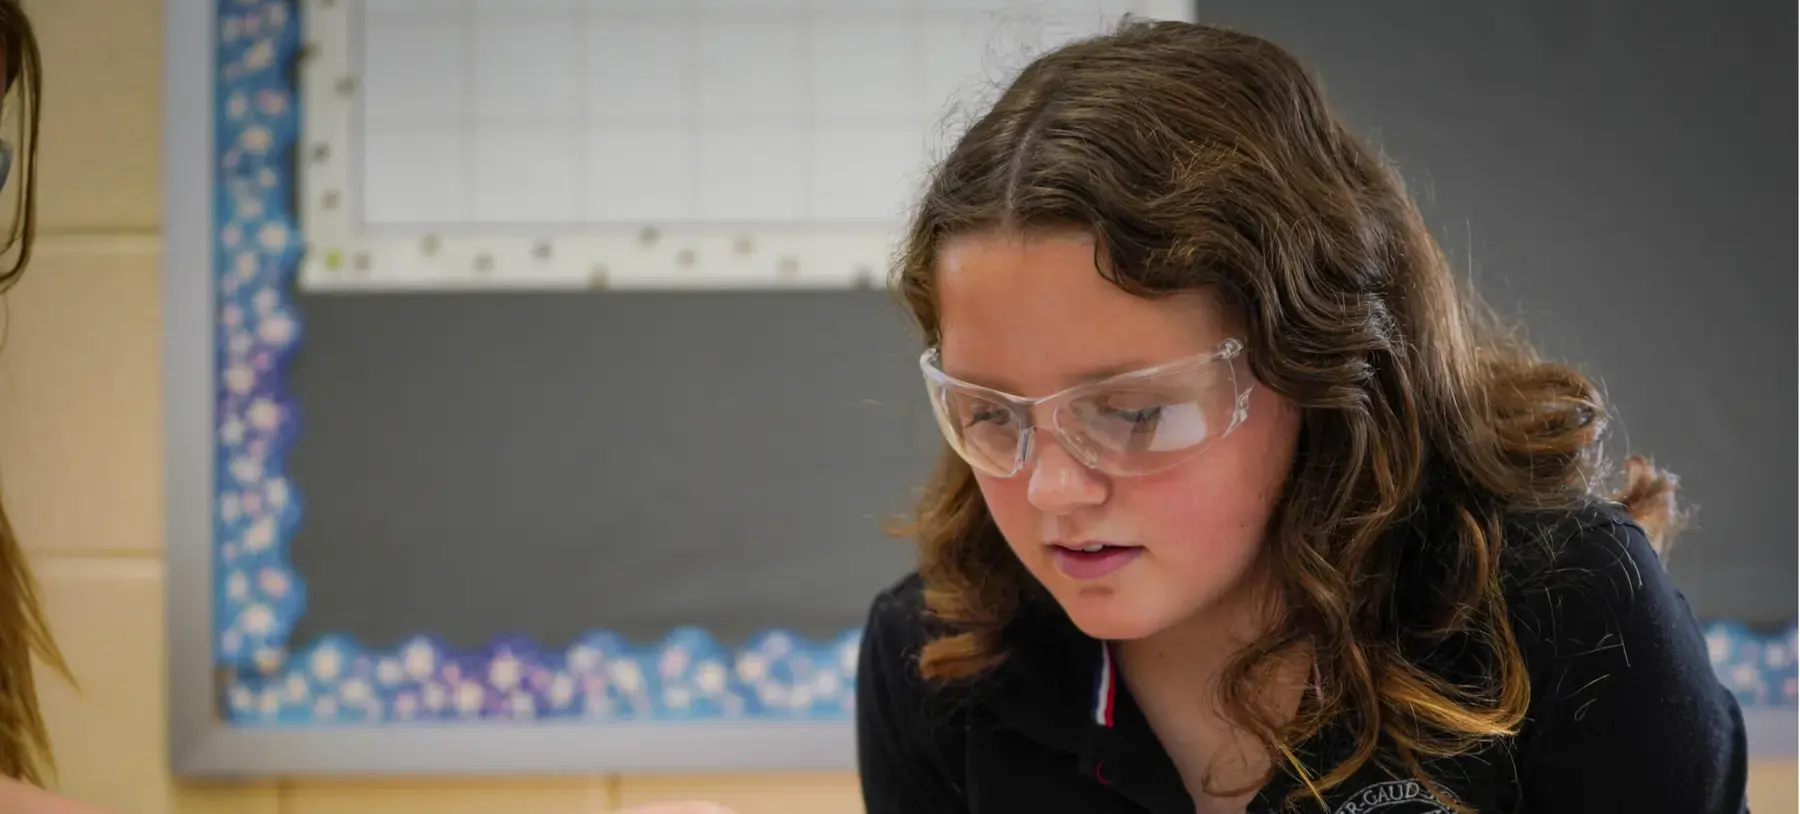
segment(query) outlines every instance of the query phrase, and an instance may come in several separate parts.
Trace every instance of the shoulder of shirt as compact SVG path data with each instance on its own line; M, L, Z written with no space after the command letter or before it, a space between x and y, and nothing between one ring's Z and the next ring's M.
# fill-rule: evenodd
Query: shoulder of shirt
M864 631L865 667L879 674L888 691L935 708L942 704L947 709L960 708L968 699L969 685L956 683L942 684L924 679L919 673L919 659L925 645L943 632L941 626L933 621L925 605L923 580L913 572L877 594L871 605Z
M1655 627L1690 616L1686 603L1670 581L1643 528L1619 504L1599 501L1573 510L1519 513L1507 518L1507 538L1501 557L1501 580L1513 632L1522 647L1531 672L1539 678L1576 660L1599 663L1599 652L1617 647L1629 631L1639 641L1645 625Z
M1505 517L1500 563L1501 579L1511 601L1529 600L1529 594L1575 589L1583 590L1601 583L1625 590L1642 584L1646 568L1661 569L1660 558L1651 547L1646 533L1620 503L1598 500L1572 509L1515 512Z
M923 580L913 571L878 593L871 604L867 626L868 630L891 640L922 644L926 637L926 615L923 591Z
M891 676L905 674L909 684L919 685L916 678L919 655L925 644L933 638L934 632L925 604L923 581L916 572L907 575L877 594L871 605L863 635L873 647L871 667Z

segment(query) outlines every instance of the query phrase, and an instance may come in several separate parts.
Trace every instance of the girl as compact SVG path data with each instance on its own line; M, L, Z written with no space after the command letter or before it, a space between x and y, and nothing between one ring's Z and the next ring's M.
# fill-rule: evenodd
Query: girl
M0 510L0 776L42 785L51 767L48 737L36 700L32 663L34 656L66 679L68 672L46 624L28 562L4 514ZM17 0L0 0L0 88L4 88L3 105L17 105L16 120L23 124L16 132L0 135L0 195L7 201L0 209L14 214L10 222L0 226L0 294L10 289L23 272L34 243L35 157L39 115L37 103L41 86L40 57L32 27Z
M72 677L49 631L28 561L4 514L0 509L0 811L22 814L101 814L94 809L41 790L53 769L48 733L38 705L32 666L34 658L66 680ZM18 129L0 137L0 195L7 201L0 209L13 214L0 233L0 294L16 283L30 259L34 239L35 167L41 84L41 60L33 29L18 0L0 0L0 88L4 89L4 105L17 106Z
M1335 118L1296 59L1268 42L1204 25L1131 22L1114 34L1064 47L1034 61L957 143L929 183L901 255L897 285L929 344L920 368L949 447L918 512L919 571L875 600L862 647L857 706L862 791L871 814L951 812L1257 812L1293 808L1330 812L1741 812L1746 745L1738 707L1713 676L1698 626L1659 563L1658 548L1677 524L1672 481L1640 458L1625 462L1623 492L1602 495L1604 405L1594 384L1571 368L1542 361L1459 288L1395 174Z

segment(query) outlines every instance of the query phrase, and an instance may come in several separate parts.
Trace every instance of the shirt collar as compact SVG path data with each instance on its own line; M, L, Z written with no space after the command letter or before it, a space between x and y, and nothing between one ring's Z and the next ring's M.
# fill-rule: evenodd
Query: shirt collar
M1094 776L1154 809L1159 805L1179 804L1186 794L1177 772L1122 680L1114 645L1085 635L1053 603L1048 607L1036 606L1016 620L1003 639L1008 655L981 701L997 722L1039 743L1077 757L1079 771ZM1280 771L1258 800L1271 800L1292 786L1286 771ZM1331 744L1330 738L1302 745L1301 752L1310 765L1323 756L1315 753ZM1314 672L1312 692L1321 692Z
M1114 727L1117 696L1118 675L1111 644L1106 642L1096 642L1099 656L1093 695L1093 719L1095 724L1103 728L1110 729Z

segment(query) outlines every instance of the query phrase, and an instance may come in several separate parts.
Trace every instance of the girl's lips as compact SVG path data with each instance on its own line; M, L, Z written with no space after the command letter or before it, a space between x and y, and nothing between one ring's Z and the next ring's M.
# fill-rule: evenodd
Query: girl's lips
M1069 578L1079 580L1092 580L1101 578L1118 571L1137 559L1142 553L1141 547L1097 542L1086 542L1078 544L1055 544L1051 546L1053 559L1058 570Z

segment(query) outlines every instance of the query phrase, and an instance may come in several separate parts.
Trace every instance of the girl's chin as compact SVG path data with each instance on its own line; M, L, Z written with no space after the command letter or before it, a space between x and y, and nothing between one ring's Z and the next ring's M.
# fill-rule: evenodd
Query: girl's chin
M1139 608L1129 607L1115 595L1106 597L1078 596L1061 602L1064 611L1079 630L1096 640L1122 641L1146 638L1168 627L1168 622Z

